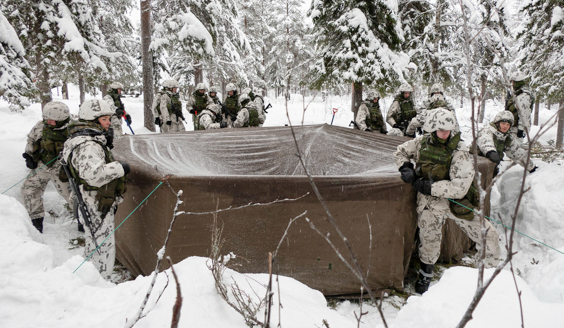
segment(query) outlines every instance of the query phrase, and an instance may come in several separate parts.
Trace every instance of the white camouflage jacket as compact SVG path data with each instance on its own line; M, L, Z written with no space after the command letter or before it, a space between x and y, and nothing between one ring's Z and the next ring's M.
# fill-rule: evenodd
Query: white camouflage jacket
M521 89L523 92L516 97L514 103L515 101L515 106L518 112L519 118L518 126L514 127L511 127L511 131L515 133L518 131L516 130L530 131L531 125L531 106L532 94L531 90L527 87L522 87Z
M446 198L457 199L463 198L466 194L472 183L475 172L467 147L461 140L451 156L453 156L449 172L450 180L445 180L434 182L431 189L431 195L425 195L418 192L418 199L417 208L419 213L426 207L436 207L439 201L442 201L439 210L449 212L448 203L443 202ZM424 136L421 136L397 146L397 151L393 154L398 168L402 166L404 162L409 162L412 160L417 163L421 146L421 142Z
M504 133L500 132L496 127L491 124L485 126L480 130L477 141L477 145L480 151L485 155L490 151L497 151L494 138L501 142L505 142L507 138L512 138L510 132ZM504 151L511 160L518 161L520 165L524 167L526 159L527 153L521 146L521 143L515 142L511 141ZM531 159L527 168L528 172L535 167Z
M250 102L240 110L237 115L237 119L233 122L233 127L235 128L239 128L244 127L245 124L249 122L249 110L252 109L257 108L254 106L256 106L254 102ZM257 110L258 113L259 125L264 123L265 119L263 115L262 110Z
M198 114L200 127L204 127L206 129L204 130L213 129L220 129L220 123L215 123L216 114L211 111L212 110L206 109L200 113Z

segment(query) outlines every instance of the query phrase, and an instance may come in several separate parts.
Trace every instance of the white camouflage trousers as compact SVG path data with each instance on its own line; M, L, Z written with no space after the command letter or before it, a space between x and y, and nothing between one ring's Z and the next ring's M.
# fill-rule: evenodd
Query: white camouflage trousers
M161 126L161 132L164 133L177 132L182 131L186 131L186 129L180 117L177 121L177 117L175 114L171 114L171 125L167 125L164 121Z
M470 221L455 217L450 211L447 199L443 198L432 204L428 204L422 209L418 208L418 222L420 242L419 249L419 256L421 261L426 264L435 264L439 257L442 237L442 228L447 217L453 220L469 238L476 242L479 251L482 246L480 221L477 217ZM497 232L490 222L486 220L484 228L489 229L486 237L485 268L496 267L500 260L500 254L499 237Z
M21 195L23 199L23 204L32 220L45 217L44 208L43 195L49 181L52 181L58 192L68 203L70 192L68 183L61 182L59 178L59 171L61 167L60 163L57 161L50 169L45 165L42 169L43 163L41 162L38 163L38 169L34 175L32 175L25 180L21 189ZM72 208L72 202L71 206L68 208Z
M84 201L87 205L92 221L92 227L85 223L85 222L79 209L80 221L83 223L85 231L85 258L94 252L90 260L105 279L109 279L113 271L115 260L115 238L113 233L114 227L114 213L116 205L115 203L102 220L102 214L98 210L98 205L95 200L96 191L83 191L81 186L81 191ZM95 243L90 230L92 228L94 229ZM110 236L103 244L101 243L109 236ZM101 247L96 250L96 244Z

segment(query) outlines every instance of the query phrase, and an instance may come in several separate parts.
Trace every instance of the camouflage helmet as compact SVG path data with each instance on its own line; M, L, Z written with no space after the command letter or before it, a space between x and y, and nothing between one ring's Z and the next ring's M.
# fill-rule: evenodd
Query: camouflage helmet
M179 86L178 82L177 81L173 79L168 79L170 80L165 80L162 84L163 87L166 88L170 88L170 89L174 88L178 88Z
M116 113L111 107L109 103L101 99L95 99L93 100L88 100L83 103L80 107L79 114L79 119L88 121L92 121L102 116L110 116Z
M413 92L413 90L412 86L406 83L405 83L401 85L399 89L400 92Z
M67 105L61 102L55 102L51 102L47 103L43 109L43 120L66 121L69 117L69 109Z
M109 83L109 88L117 90L118 89L122 89L123 91L124 87L123 84L119 82L115 82L115 81L110 84Z
M201 82L197 84L195 90L204 90L204 92L207 92L208 89L206 85L204 84L206 83Z
M506 122L511 124L512 127L514 123L514 115L509 111L504 110L497 113L492 122L495 124L499 123L500 122Z
M373 100L375 98L380 98L380 94L375 90L371 89L367 91L366 95L366 99Z
M426 132L434 132L438 130L447 130L451 131L455 129L456 125L456 120L453 112L443 107L438 108L430 111L430 112L427 116L425 123L423 127Z
M527 79L527 75L522 72L518 70L515 70L510 76L510 81L514 81L518 82Z
M249 95L244 93L240 95L239 100L242 106L244 106L251 101L250 97L248 96Z
M237 91L237 87L232 83L228 83L226 87L226 92L232 91L236 92Z
M444 89L441 83L436 83L431 86L430 93L432 95L436 93L444 94Z
M209 93L215 93L217 94L219 92L217 87L215 86L211 86L209 89Z

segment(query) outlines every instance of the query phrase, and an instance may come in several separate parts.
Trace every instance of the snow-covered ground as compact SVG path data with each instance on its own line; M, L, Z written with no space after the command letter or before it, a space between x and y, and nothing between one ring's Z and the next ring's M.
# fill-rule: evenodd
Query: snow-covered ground
M21 182L29 172L22 157L28 132L41 117L40 105L36 104L22 113L11 113L6 103L0 103L0 171L2 175L0 184L0 262L0 327L122 327L135 315L149 286L151 277L138 277L134 280L116 284L102 279L94 267L88 262L73 273L83 260L83 248L74 243L79 234L63 208L64 201L50 184L44 196L47 215L43 234L39 234L32 225L20 197ZM526 327L564 327L564 209L564 167L561 162L545 163L535 159L540 170L528 176L526 186L531 189L524 195L516 229L557 249L552 250L524 236L517 235L514 249L517 253L513 264L521 297ZM477 270L465 267L448 268L424 296L412 295L407 300L395 294L384 301L383 310L389 327L455 327L471 300L477 283ZM324 319L330 327L357 327L355 315L361 313L358 302L344 301L331 308L320 292L313 290L291 278L280 277L280 294L275 290L271 324L286 327L324 327ZM206 258L189 258L175 265L182 289L183 303L179 327L247 327L244 320L217 295ZM507 267L488 290L467 327L521 327L520 307L513 278ZM506 172L495 187L492 196L492 217L507 221L516 207L516 198L523 171L521 167L513 167ZM349 108L350 98L333 96L323 100L318 96L309 104L303 124L331 123L334 108L338 108L333 124L347 127L352 118ZM169 327L176 291L171 282L157 303L158 292L150 298L147 314L135 327ZM228 282L235 280L250 295L264 295L267 274L244 275L227 269L224 280ZM125 107L133 119L132 127L137 134L152 133L142 126L142 98L124 98ZM282 98L270 98L273 108L269 110L265 126L280 126L288 123ZM383 327L378 310L365 302L361 310L369 312L362 317L361 327ZM302 98L295 94L289 104L292 124L300 124L303 112ZM468 107L456 110L466 139L470 141ZM74 87L70 89L71 100L65 100L74 115L78 113L78 90ZM500 104L488 103L486 121L502 108ZM154 291L164 289L167 277L160 273ZM554 112L541 108L541 122L547 121ZM555 138L555 127L541 139L544 143ZM381 101L382 108L387 109L392 101L388 98ZM496 224L502 236L504 230ZM283 307L278 306L279 297Z

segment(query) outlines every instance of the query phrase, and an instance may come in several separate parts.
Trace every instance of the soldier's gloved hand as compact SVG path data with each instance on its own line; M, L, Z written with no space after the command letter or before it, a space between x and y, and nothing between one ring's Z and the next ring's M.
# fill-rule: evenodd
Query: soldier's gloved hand
M190 114L195 115L196 111L195 109L190 109L189 112Z
M497 164L498 164L501 162L501 158L498 152L493 150L486 152L486 157L492 161L493 162Z
M416 174L414 169L414 165L410 162L405 162L399 169L399 170L401 174L401 179L406 183L413 183L416 177Z
M120 108L121 109L117 109L116 112L116 114L120 117L122 117L125 113L125 111L124 110Z
M365 131L372 132L372 129L368 128L366 128Z
M169 125L170 126L172 122L173 121L168 121L167 120L166 125Z
M525 138L526 134L525 134L524 130L518 130L517 135L517 137L521 138Z
M432 183L428 180L418 179L414 181L413 186L417 191L423 194L427 195L431 195L431 191L432 187L431 188Z
M38 163L33 160L32 156L27 153L23 153L22 156L25 159L26 163L26 167L28 167L30 169L35 169L38 167Z
M159 125L160 126L162 124L160 118L156 117L158 118L155 118L155 122L154 120L155 125Z
M128 114L126 114L125 117L126 122L130 125L131 125L132 121L131 116Z
M539 167L535 165L534 168L529 171L529 173L531 173L535 172L538 168Z
M231 119L233 122L237 120L237 115L231 115Z
M397 124L395 124L391 127L396 128L401 130L403 128L401 126L396 123Z
M120 161L118 162L122 165L125 175L126 175L130 173L130 168L129 164L125 162Z
M226 128L227 126L227 122L220 122L220 128Z
M418 134L423 135L423 131L421 127L418 127L416 130Z

